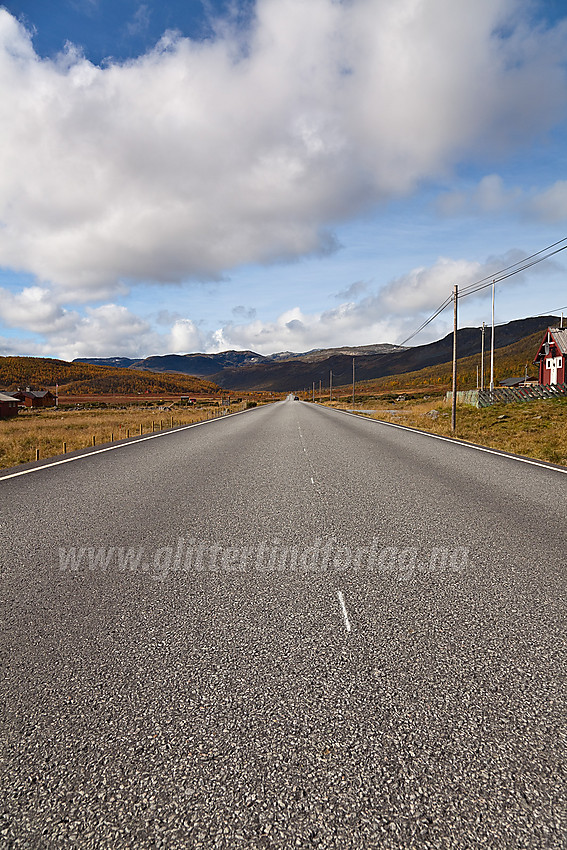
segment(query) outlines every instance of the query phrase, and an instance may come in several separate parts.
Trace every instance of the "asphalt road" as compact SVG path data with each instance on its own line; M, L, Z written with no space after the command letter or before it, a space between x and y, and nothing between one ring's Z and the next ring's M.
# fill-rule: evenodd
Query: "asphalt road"
M4 704L0 783L3 791L0 846L24 848L566 848L565 763L565 579L567 475L555 468L535 465L303 403L288 401L51 465L13 477L0 473Z

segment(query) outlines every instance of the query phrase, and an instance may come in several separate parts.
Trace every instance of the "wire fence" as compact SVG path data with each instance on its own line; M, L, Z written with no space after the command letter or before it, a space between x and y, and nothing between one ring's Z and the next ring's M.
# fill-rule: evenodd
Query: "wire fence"
M498 387L493 389L460 391L457 392L457 402L474 406L480 408L488 407L495 404L525 402L540 399L550 399L567 396L567 383L552 385L533 384L529 386L511 387ZM447 392L446 401L452 401L452 392Z

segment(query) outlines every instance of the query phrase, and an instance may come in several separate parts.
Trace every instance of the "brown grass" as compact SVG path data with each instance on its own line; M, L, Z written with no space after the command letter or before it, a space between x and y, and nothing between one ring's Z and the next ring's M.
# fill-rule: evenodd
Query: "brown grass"
M79 410L51 409L20 412L18 416L12 419L0 421L0 468L6 468L35 460L37 448L41 459L63 454L65 442L67 452L92 446L93 435L97 446L126 438L139 435L141 426L144 434L171 427L172 416L174 425L189 424L211 418L219 414L219 407L177 408L170 410L148 409L133 406L121 409ZM245 404L232 406L231 411L240 410Z
M362 414L373 418L405 425L429 432L447 436L454 436L467 441L533 458L567 466L567 399L556 399L513 404L502 404L480 409L460 404L457 409L457 428L455 434L451 430L450 405L441 400L424 402L415 400L397 403L390 412ZM341 404L342 409L349 409L349 405Z

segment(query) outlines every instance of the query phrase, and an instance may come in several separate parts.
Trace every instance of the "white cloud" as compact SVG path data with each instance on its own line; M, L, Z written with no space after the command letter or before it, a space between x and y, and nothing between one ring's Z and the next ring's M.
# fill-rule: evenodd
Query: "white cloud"
M130 22L127 24L126 29L129 36L137 36L142 34L147 31L150 23L150 12L147 4L141 4L134 14Z
M125 307L112 304L107 304L94 308L87 308L86 315L79 318L71 329L63 333L49 334L49 344L45 347L51 352L55 351L64 359L71 360L77 357L89 356L93 357L120 356L136 357L145 355L159 344L159 337L152 332L149 323L138 317Z
M251 320L255 318L257 313L256 309L252 307L246 307L243 305L238 305L232 309L232 315L239 318Z
M108 299L121 282L217 279L228 269L250 262L266 263L334 249L331 226L373 203L412 191L422 180L441 175L468 154L509 149L546 130L563 115L566 99L564 58L567 47L567 28L563 23L550 30L529 26L528 5L516 0L478 0L473 4L442 0L309 0L258 0L250 27L218 26L216 39L201 43L167 33L154 50L136 60L101 68L92 65L74 48L55 60L39 60L27 33L6 10L0 10L0 116L3 164L0 174L0 265L33 273L41 284L50 281L71 297Z
M45 356L45 351L42 344L32 339L0 336L0 356Z
M334 297L340 300L348 300L358 298L360 295L368 290L368 283L361 281L356 281L343 290L336 293Z
M557 181L557 182L534 198L531 205L531 211L538 217L548 222L552 222L567 221L567 181Z
M78 318L78 314L68 311L54 300L50 290L37 286L25 287L20 293L13 293L9 290L0 288L0 320L7 326L40 333L47 332L51 333L64 331L74 326Z
M315 348L323 348L351 344L365 344L390 339L403 333L407 321L400 317L372 315L361 313L354 304L344 304L334 310L323 313L305 314L297 307L283 313L274 322L263 322L259 320L243 325L230 323L217 331L213 350L240 349L249 349L262 354L269 354L281 351L305 351Z
M567 181L561 180L544 189L526 191L517 187L507 188L499 175L494 174L486 176L475 186L466 190L457 190L441 194L436 203L436 208L443 215L449 216L460 215L483 215L507 212L519 213L527 220L537 220L555 223L567 220Z
M442 215L452 216L457 214L482 215L499 213L509 210L522 210L526 202L524 191L516 187L507 189L502 178L496 174L484 176L477 185L468 191L452 191L441 195L437 202L437 209Z
M85 309L84 314L68 309L59 302L51 289L32 286L15 293L0 287L0 321L6 328L16 328L29 333L41 335L42 340L19 340L20 350L38 356L57 356L69 360L81 356L120 356L143 357L153 354L182 353L205 349L210 343L192 320L167 311L159 311L155 317L155 324L167 328L160 332L154 331L148 321L141 318L125 307L111 303ZM1 338L6 352L18 353L13 338Z
M108 304L93 308L86 308L84 315L67 309L57 303L50 293L37 287L30 287L17 294L0 291L1 306L0 319L5 325L41 335L41 340L19 340L19 351L11 338L4 338L5 347L17 354L23 352L37 356L54 356L69 360L82 356L110 356L114 354L133 357L146 356L150 353L167 353L175 335L171 334L160 335L153 332L149 323L134 314L123 306Z
M299 351L338 346L402 341L451 294L456 282L462 292L467 285L483 280L489 281L497 272L523 260L525 253L515 249L501 256L490 256L482 263L442 257L429 267L420 267L392 280L376 292L369 292L369 286L348 288L353 298L323 312L305 313L298 306L284 311L273 322L260 319L253 308L235 307L232 314L241 321L229 321L212 333L204 332L200 322L165 310L157 311L153 319L157 331L148 319L141 318L123 306L110 303L93 308L88 306L82 314L62 307L49 291L36 287L29 287L16 294L0 289L0 318L5 325L41 335L41 340L0 339L0 353L25 353L40 356L55 356L70 360L80 356L119 356L142 357L157 354L250 349L265 355L284 350ZM451 317L448 311L426 329L414 344L435 340L448 331ZM531 273L526 271L520 276L511 278L499 286L499 290L527 286ZM562 268L551 259L537 269L538 277L562 274ZM487 288L466 302L481 303L491 296Z
M198 328L192 320L186 318L176 320L169 335L169 344L168 353L175 353L182 354L194 351L202 350L205 344L202 336Z
M333 309L319 313L305 314L297 307L284 312L273 322L256 321L239 325L230 322L217 331L214 346L216 351L228 348L251 349L264 355L285 350L299 351L343 345L360 345L384 342L400 342L407 336L452 293L455 283L462 289L469 284L483 280L518 261L526 255L519 251L510 251L505 256L489 257L484 263L441 258L431 267L413 269L407 274L393 280L376 293L369 295L357 302L346 302ZM436 339L447 331L451 318L444 315L412 344L419 344ZM511 278L504 286L525 286L525 273L521 279ZM489 289L477 294L476 299L487 299L490 293Z

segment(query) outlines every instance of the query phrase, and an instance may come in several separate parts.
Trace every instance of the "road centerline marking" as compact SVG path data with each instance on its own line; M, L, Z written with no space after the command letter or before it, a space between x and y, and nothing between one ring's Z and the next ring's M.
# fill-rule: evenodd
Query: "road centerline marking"
M351 626L346 607L346 605L342 591L338 590L337 594L341 608L342 613L345 627L346 631L349 632L351 631Z

